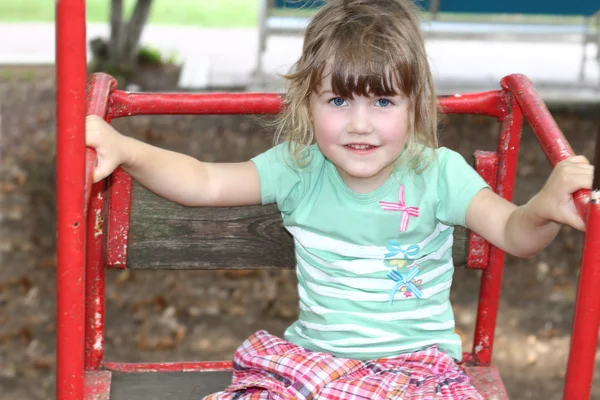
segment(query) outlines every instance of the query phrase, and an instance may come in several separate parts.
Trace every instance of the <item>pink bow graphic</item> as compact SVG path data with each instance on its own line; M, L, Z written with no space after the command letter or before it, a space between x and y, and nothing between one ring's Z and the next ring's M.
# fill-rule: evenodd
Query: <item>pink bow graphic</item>
M419 217L419 208L415 207L409 207L405 205L404 198L404 185L400 185L399 192L399 198L398 203L387 202L381 201L379 203L382 209L386 211L402 211L402 216L400 230L402 232L406 231L408 227L409 219L411 216L415 217Z

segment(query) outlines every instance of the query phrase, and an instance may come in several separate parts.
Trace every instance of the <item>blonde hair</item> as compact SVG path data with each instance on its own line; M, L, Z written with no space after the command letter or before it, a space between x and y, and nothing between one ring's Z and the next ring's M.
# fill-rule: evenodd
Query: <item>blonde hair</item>
M292 68L291 72L285 76L287 84L283 110L276 120L275 143L286 139L294 161L300 166L307 164L305 149L315 141L309 106L309 95L318 89L326 69L331 75L333 92L341 97L351 98L355 95L376 97L403 94L409 98L408 134L405 153L414 169L424 170L430 162L423 163L421 157L426 147L437 149L437 99L415 8L410 0L330 0L318 12L310 22L305 33L302 55Z

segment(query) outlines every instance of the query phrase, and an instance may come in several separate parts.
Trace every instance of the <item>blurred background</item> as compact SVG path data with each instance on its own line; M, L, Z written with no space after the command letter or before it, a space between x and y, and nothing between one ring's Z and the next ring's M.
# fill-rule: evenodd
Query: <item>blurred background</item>
M46 399L54 395L55 347L55 212L54 183L55 133L54 2L36 0L0 1L0 399ZM300 54L303 29L320 2L269 0L87 0L88 70L107 72L118 78L121 89L148 91L283 91L284 83L278 75L288 69ZM427 49L439 94L497 89L501 78L509 73L523 73L531 78L576 152L592 158L600 110L599 22L597 1L575 0L568 2L507 2L445 0L419 3ZM295 277L292 271L109 271L107 275L106 360L115 361L227 360L248 334L263 328L280 335L297 315ZM507 258L494 357L512 399L561 399L583 235L565 227L548 249L529 260ZM148 142L210 161L242 161L270 147L271 133L258 118L247 116L153 116L122 119L114 123L122 132ZM449 116L442 119L440 141L471 160L474 149L495 150L498 122L481 116ZM514 202L523 204L541 188L551 170L528 125L524 127ZM452 296L458 331L467 347L471 345L479 272L457 270ZM596 379L593 393L600 399L600 380Z

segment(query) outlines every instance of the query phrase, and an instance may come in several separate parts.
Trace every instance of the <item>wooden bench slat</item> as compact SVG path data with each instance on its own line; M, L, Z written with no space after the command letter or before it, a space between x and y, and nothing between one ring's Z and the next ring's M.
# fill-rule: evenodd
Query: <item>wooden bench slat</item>
M217 371L213 372L182 372L138 373L112 373L110 400L114 400L181 399L199 399L209 394L224 390L231 383L232 371ZM505 388L499 373L495 367L466 367L466 372L470 377L473 384L485 399L508 400Z
M165 200L147 190L137 183L133 183L127 265L131 269L219 269L292 268L295 264L292 238L282 226L281 216L275 205L220 208L210 207L185 207ZM463 228L455 228L453 254L456 266L466 265L467 245L467 231Z
M232 371L216 371L214 372L180 372L136 373L112 373L110 400L146 400L153 399L157 400L178 399L184 400L191 399L198 400L207 395L222 390L231 384Z

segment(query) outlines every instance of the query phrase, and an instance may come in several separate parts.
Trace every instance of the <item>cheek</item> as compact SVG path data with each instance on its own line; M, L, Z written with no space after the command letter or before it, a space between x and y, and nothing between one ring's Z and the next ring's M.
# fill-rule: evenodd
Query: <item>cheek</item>
M313 126L317 139L322 140L331 140L336 137L341 125L340 119L336 117L334 113L324 113L320 115L316 115L313 122Z
M408 125L406 119L393 118L385 121L380 127L380 132L382 139L389 142L393 142L403 144L406 142L408 133Z

